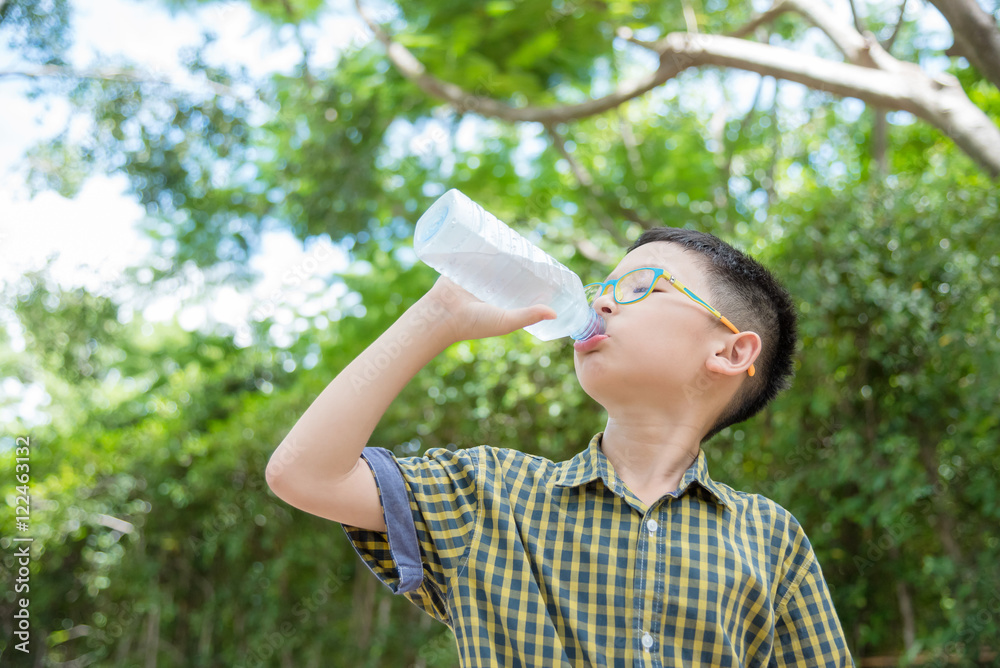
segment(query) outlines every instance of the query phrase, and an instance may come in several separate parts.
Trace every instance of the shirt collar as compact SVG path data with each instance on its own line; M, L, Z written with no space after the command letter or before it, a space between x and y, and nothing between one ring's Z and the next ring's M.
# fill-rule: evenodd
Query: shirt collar
M553 483L559 486L570 487L581 486L600 478L609 489L615 490L617 477L611 463L601 449L600 445L603 431L594 436L585 450L561 464L561 470ZM717 503L729 507L728 498L725 489L710 478L705 453L700 449L697 459L686 471L675 495L680 496L687 492L692 483L696 483L713 497Z

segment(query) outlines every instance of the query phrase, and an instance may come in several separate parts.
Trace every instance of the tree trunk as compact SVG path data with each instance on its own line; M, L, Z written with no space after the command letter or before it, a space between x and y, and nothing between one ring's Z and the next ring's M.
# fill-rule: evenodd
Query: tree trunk
M931 513L932 521L945 551L954 562L960 571L968 572L965 568L965 560L962 552L955 537L955 529L956 523L953 516L944 505L945 500L942 494L936 492L937 502L932 505ZM921 432L919 456L927 474L929 483L936 489L940 481L940 476L938 471L939 463L936 449L926 432Z
M157 663L157 659L159 648L160 614L160 607L158 602L155 602L148 616L144 644L144 664L145 668L155 668Z
M205 603L204 609L202 610L203 618L198 641L198 655L203 665L210 663L212 644L212 629L215 618L214 589L210 581L206 578L201 578L202 589L204 597Z
M888 144L888 125L885 111L881 109L874 109L874 120L872 134L872 157L876 168L881 176L888 173L888 158L887 154Z
M908 654L915 642L916 638L916 626L912 595L906 582L901 578L896 581L897 600L903 627L902 631L905 651ZM898 548L894 546L890 551L890 555L895 562L899 563L902 557Z
M128 629L123 626L123 636L116 647L114 661L114 666L126 666L128 659L133 637L133 633Z
M355 612L354 618L355 622L355 639L358 647L367 647L370 642L372 632L376 579L372 577L364 577L365 573L360 570L356 571L353 592L353 599L352 608Z
M953 52L966 58L987 79L1000 89L1000 34L995 21L975 0L929 0L938 9L951 26L954 36L954 45L949 51L949 56Z

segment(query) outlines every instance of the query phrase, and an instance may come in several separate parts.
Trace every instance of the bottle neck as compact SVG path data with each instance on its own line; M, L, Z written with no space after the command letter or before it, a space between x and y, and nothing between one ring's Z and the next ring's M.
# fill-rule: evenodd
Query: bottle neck
M582 328L570 335L575 340L582 341L605 332L605 320L592 308L588 308L588 317Z

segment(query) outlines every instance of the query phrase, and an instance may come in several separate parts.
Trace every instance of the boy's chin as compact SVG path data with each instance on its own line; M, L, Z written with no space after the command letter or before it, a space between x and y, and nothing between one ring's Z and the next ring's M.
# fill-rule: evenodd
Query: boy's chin
M631 412L644 406L651 411L661 411L665 406L676 405L686 399L684 393L667 390L663 386L650 387L621 379L609 378L590 378L578 372L578 379L582 388L587 395L609 413L622 411Z
M591 398L606 407L604 400L612 400L616 397L639 395L645 398L657 397L657 403L674 398L682 399L705 388L704 383L692 378L673 376L666 372L657 374L650 369L642 369L647 373L626 373L619 365L605 364L597 360L575 360L576 377L582 388ZM685 393L684 388L690 389Z
M603 385L599 379L590 378L585 374L581 374L579 369L577 369L577 378L580 385L583 390L590 398L603 407L607 409L606 401L608 397L609 388Z

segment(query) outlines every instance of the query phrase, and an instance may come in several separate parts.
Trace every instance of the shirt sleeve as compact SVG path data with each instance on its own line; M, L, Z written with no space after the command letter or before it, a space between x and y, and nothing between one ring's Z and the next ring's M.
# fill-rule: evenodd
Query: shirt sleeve
M451 623L447 606L448 588L454 577L464 566L476 529L480 506L478 496L479 448L452 451L441 448L432 449L420 457L396 458L389 450L368 447L361 455L371 469L377 485L386 525L386 532L376 532L348 525L342 525L353 547L372 572L395 593L403 595L430 615L447 624Z
M804 553L800 568L790 574L792 581L776 612L775 639L772 666L794 666L853 667L854 663L847 646L843 631L819 563L803 532L799 537L798 549Z

